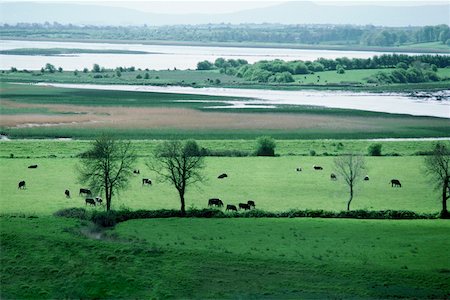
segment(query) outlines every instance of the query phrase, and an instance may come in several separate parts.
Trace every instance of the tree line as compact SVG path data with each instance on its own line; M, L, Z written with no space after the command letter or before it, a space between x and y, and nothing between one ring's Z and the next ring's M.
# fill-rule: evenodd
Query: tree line
M313 45L318 44L375 46L386 46L390 47L416 43L437 42L450 46L450 31L449 26L445 24L433 26L413 27L386 27L367 25L363 26L349 25L293 25L271 24L241 24L237 25L227 24L153 26L78 26L70 24L66 25L46 22L42 24L36 23L19 23L15 25L4 24L0 26L0 32L3 37L29 37L103 39L143 40L187 41L210 42L247 42L270 43L303 44Z
M295 81L293 75L305 74L312 74L316 72L329 71L335 71L340 74L345 73L345 70L362 69L396 69L392 72L395 79L390 80L384 80L390 77L390 74L386 74L371 78L371 82L396 83L438 81L440 79L436 72L438 68L445 68L450 66L450 57L441 55L418 55L414 56L399 54L385 54L366 59L358 58L349 58L345 57L333 59L320 58L313 61L285 61L277 59L270 61L265 60L250 64L245 60L238 60L218 58L214 62L204 61L197 63L197 70L210 70L217 69L222 73L257 82L270 82L287 83Z

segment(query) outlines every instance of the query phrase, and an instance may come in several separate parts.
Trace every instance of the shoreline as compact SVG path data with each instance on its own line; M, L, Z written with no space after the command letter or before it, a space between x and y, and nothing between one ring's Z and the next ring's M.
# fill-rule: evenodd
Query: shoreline
M442 54L450 54L450 50L426 48L377 47L369 46L356 46L334 45L320 45L298 44L274 43L257 43L247 42L243 43L235 42L207 42L185 41L144 40L127 40L105 39L78 39L56 38L29 38L23 37L19 39L16 37L1 37L2 40L15 41L32 41L63 42L90 43L113 44L133 44L152 45L175 46L215 47L240 48L261 48L284 49L326 50L351 51L367 52L371 51L376 52L383 52L402 53L406 52L411 53Z

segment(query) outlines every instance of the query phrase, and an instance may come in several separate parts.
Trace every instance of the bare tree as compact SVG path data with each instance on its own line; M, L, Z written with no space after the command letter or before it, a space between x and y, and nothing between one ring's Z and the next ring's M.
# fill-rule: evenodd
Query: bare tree
M430 156L425 157L425 161L426 171L428 175L432 178L432 181L435 185L436 189L441 190L442 194L442 206L441 217L445 218L449 216L447 208L447 201L450 197L450 171L449 167L450 157L450 151L445 144L437 143Z
M363 177L363 172L365 168L365 161L363 156L359 155L351 154L340 156L334 159L334 165L337 173L342 177L349 188L349 192L350 196L349 200L347 204L347 210L350 211L350 205L353 199L354 193L354 188L357 182L362 181Z
M115 139L109 135L102 135L93 142L91 147L87 152L83 153L80 164L78 167L80 182L86 184L97 193L105 192L106 208L108 212L111 208L111 201L114 194L119 191L127 187L133 168L136 158L130 142L121 141Z
M154 171L161 177L163 181L167 181L174 185L178 192L180 198L182 215L185 215L185 193L188 185L203 181L203 177L201 171L204 167L204 159L200 154L199 148L196 142L192 140L189 140L184 142L176 141L167 141L159 145L154 152L154 159L147 164L150 170Z

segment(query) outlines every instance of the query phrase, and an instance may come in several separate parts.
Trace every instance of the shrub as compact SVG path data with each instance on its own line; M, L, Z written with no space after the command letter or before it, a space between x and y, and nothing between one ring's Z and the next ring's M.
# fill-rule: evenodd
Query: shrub
M92 213L91 221L95 223L96 225L104 227L113 227L117 222L117 213L114 211L100 212L94 211L93 215Z
M136 79L142 79L142 77L139 73L136 77Z
M373 144L368 147L368 154L371 156L381 156L382 154L382 144L378 143L374 144Z
M69 218L75 218L85 220L91 219L91 217L88 211L85 210L87 209L81 208L68 208L66 209L61 209L54 213L55 216Z
M316 151L314 150L310 150L309 152L310 156L316 156Z
M266 136L258 138L257 142L257 146L256 155L259 156L275 156L275 152L276 144L274 139L268 136Z

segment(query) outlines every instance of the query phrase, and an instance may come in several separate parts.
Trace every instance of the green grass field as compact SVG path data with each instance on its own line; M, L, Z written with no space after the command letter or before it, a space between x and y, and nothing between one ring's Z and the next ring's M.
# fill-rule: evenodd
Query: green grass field
M206 158L207 167L205 171L206 182L188 189L186 197L187 207L206 208L208 199L217 197L223 200L225 204L236 204L250 200L254 200L260 209L271 211L285 211L291 209L320 209L338 211L345 210L348 197L347 187L339 177L337 181L330 180L330 174L333 170L333 157L293 157L287 156L275 158L247 157L241 158ZM48 215L62 208L75 207L85 207L84 198L79 196L77 192L83 185L77 182L76 168L77 159L65 158L38 158L34 159L1 159L0 177L2 196L1 211L5 213L25 212L29 214ZM424 174L423 157L385 157L371 158L367 157L367 173L370 177L370 182L358 182L352 206L353 209L384 210L389 209L433 213L440 211L439 193L433 187ZM137 167L141 170L141 175L132 178L129 188L118 195L113 204L114 210L124 207L132 209L179 209L179 199L176 190L167 183L160 182L157 176L146 168L145 163L148 159L141 159ZM403 188L390 188L389 181L393 178L400 179ZM151 178L154 183L151 187L141 185L141 178ZM24 179L27 184L26 190L18 190L17 183ZM72 194L72 199L65 199L64 189L69 189ZM223 181L215 178L222 173L227 173L229 177ZM324 171L313 171L313 165L321 165ZM38 169L26 169L29 164L39 164ZM303 172L296 172L296 167L302 167Z
M79 221L52 217L24 218L2 216L0 220L2 250L0 258L1 284L0 297L5 298L201 298L268 298L272 299L325 298L446 298L450 292L448 283L450 268L447 250L450 246L447 236L450 228L448 222L442 220L414 221L317 220L311 219L231 219L227 220L185 219L143 220L122 223L114 230L102 233Z

